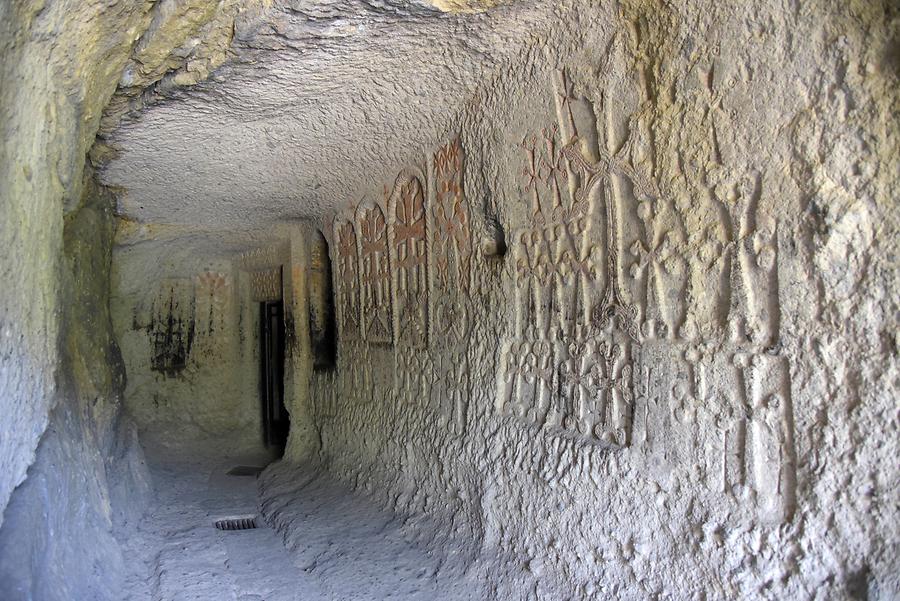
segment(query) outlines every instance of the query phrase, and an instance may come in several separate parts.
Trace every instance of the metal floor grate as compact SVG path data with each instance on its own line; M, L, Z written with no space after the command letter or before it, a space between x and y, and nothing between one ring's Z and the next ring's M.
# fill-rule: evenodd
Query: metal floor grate
M257 527L255 517L243 517L241 518L232 518L217 520L214 525L217 529L227 531L254 529Z

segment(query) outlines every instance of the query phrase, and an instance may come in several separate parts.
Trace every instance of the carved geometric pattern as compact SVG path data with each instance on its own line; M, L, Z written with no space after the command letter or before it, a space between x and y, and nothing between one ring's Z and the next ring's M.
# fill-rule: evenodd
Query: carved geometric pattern
M280 242L269 246L260 247L241 253L236 260L237 266L244 271L259 271L272 268L282 264L288 263L290 259L290 246L289 242Z
M249 272L251 300L256 301L265 301L280 300L282 297L282 280L281 267L276 267L271 269Z

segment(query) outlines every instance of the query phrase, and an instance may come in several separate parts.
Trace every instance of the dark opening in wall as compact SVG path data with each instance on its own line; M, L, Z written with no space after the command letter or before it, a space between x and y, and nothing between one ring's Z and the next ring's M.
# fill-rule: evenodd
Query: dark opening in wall
M284 404L284 368L285 346L284 308L283 301L260 301L260 366L261 374L260 385L264 440L266 446L279 448L283 452L290 429L289 415Z
M487 235L483 242L483 250L486 257L494 259L503 259L507 252L507 248L506 235L500 222L495 218L489 218L487 222Z
M321 232L317 231L312 241L310 251L310 271L308 283L310 337L315 371L328 370L334 368L336 357L336 332L334 295L332 285L332 272L330 255L327 241Z

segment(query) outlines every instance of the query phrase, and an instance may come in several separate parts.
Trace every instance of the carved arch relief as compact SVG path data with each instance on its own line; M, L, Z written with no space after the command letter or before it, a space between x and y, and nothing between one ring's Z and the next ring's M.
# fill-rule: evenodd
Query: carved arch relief
M390 220L390 237L395 319L396 345L426 348L428 343L429 305L427 198L423 178L409 171L404 171L397 177L387 199L388 213Z
M465 155L460 139L454 139L436 150L433 156L433 201L429 242L432 295L431 312L431 330L433 339L441 341L441 349L433 355L433 368L432 405L436 407L442 423L455 434L461 434L466 430L469 401L472 395L471 384L472 367L467 350L471 342L470 338L472 314L471 303L474 252L470 209L464 194L464 177Z
M376 204L363 204L357 209L356 220L359 234L358 241L360 264L360 281L362 334L368 344L391 345L393 340L391 281L391 268L387 222L382 208Z
M344 219L336 218L333 224L333 234L336 245L337 268L334 275L337 292L337 303L338 334L340 338L346 341L357 340L361 338L361 312L358 245L356 232L353 222Z
M470 292L473 247L469 208L464 196L463 181L464 154L460 141L456 139L437 150L434 156L434 177L435 185L433 214L434 232L431 245L433 257L435 288L446 290L464 294Z

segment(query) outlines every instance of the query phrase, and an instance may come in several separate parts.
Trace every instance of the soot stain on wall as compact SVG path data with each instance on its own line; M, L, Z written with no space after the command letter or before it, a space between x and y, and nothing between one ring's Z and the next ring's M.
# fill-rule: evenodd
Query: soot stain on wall
M168 287L168 298L162 297L162 306L154 310L149 326L148 331L153 347L151 359L151 369L171 377L175 376L186 368L193 343L195 330L194 315L194 303L192 298L186 303L179 299L175 285Z

